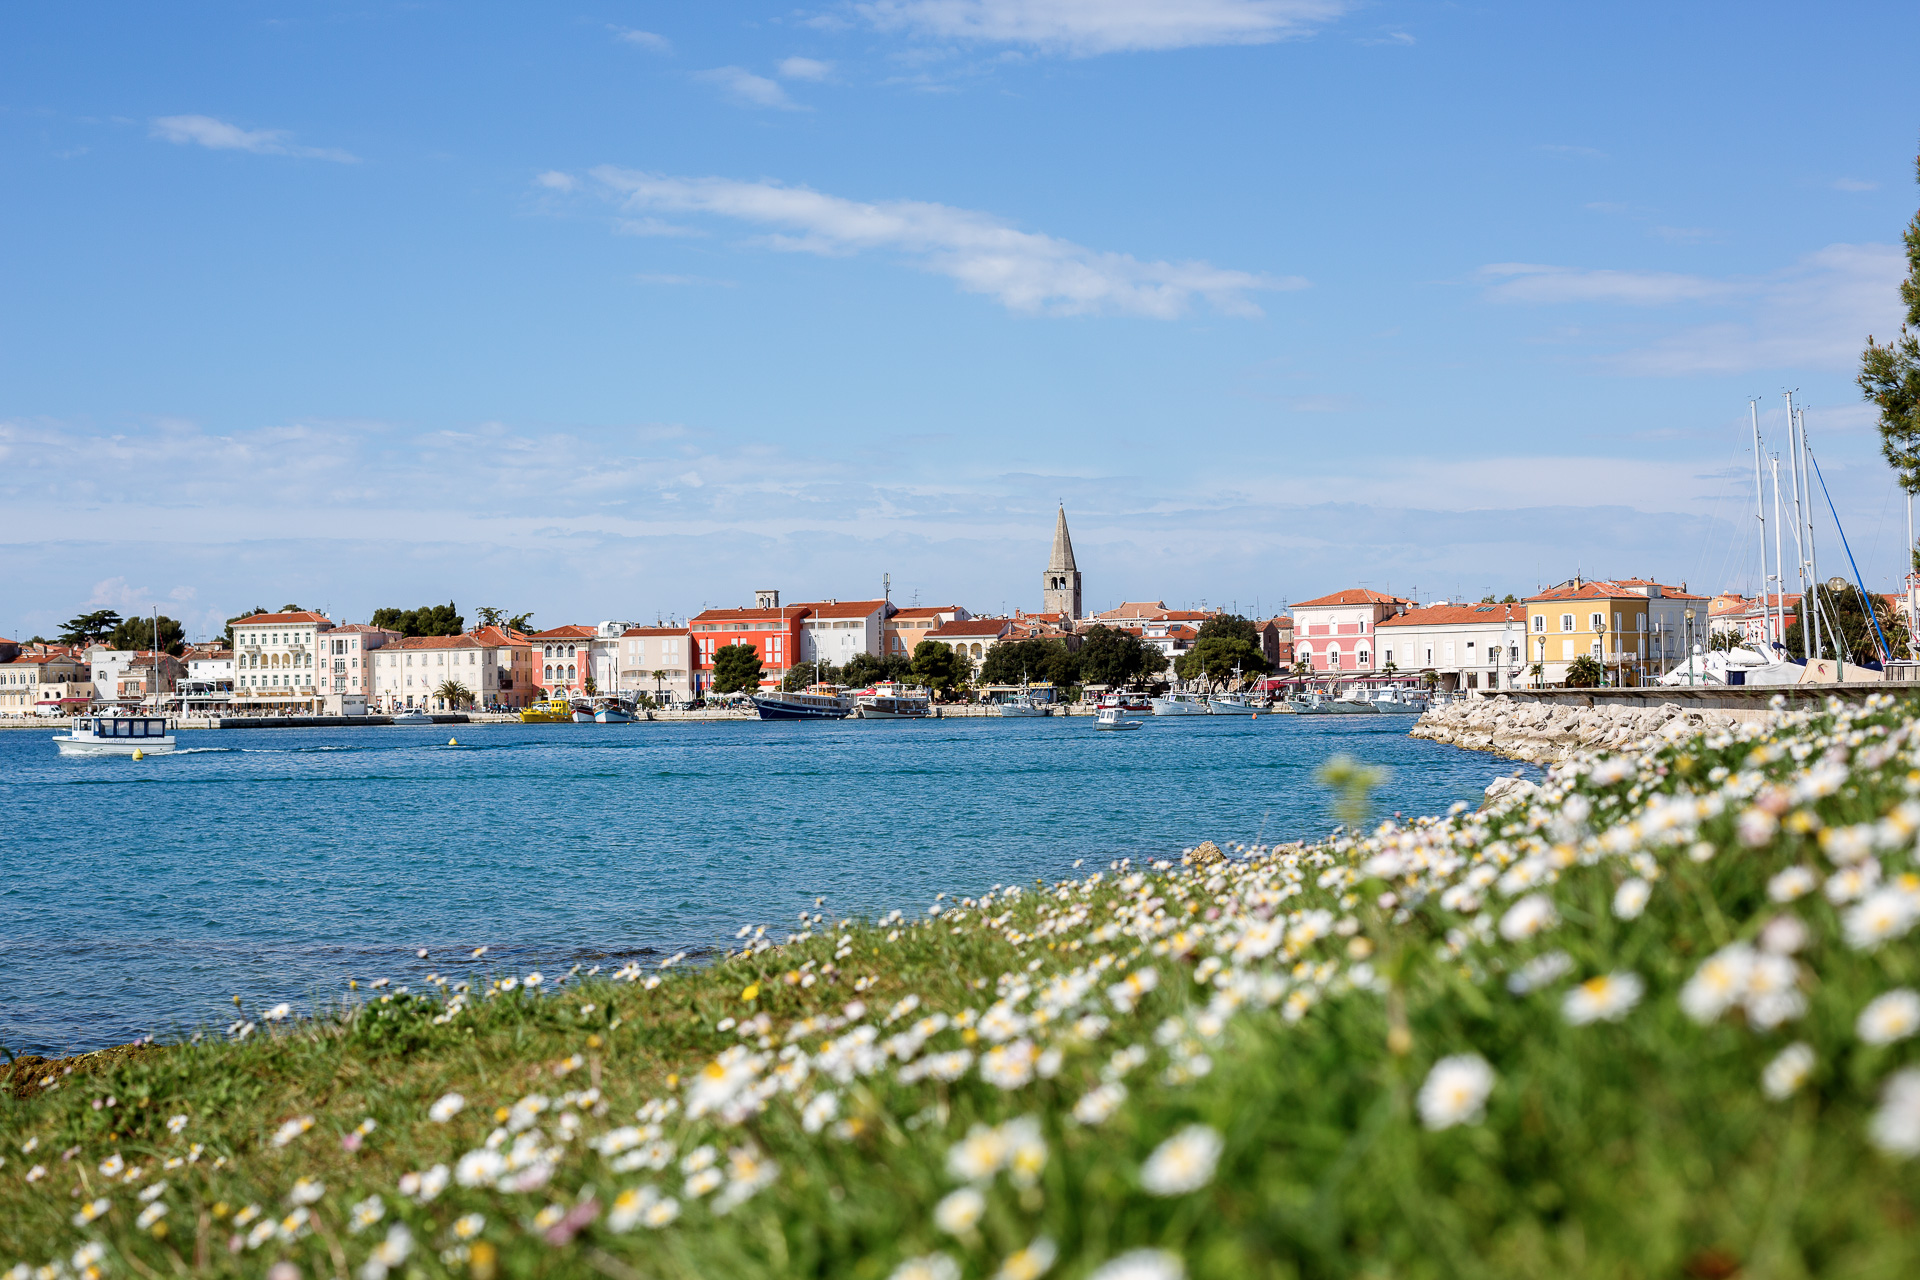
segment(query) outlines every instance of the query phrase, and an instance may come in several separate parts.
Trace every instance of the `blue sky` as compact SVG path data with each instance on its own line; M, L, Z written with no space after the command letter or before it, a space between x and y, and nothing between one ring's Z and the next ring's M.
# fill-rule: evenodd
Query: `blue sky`
M1783 387L1809 404L1814 443L1871 586L1897 575L1905 517L1852 378L1864 336L1897 328L1898 233L1915 206L1920 10L1910 5L1466 5L1318 0L886 0L815 4L13 6L0 15L0 470L1 634L45 632L83 607L163 608L203 633L245 606L294 602L360 620L376 607L446 600L534 611L538 623L678 615L777 586L791 599L877 595L991 611L1036 606L1056 502L1066 502L1090 605L1145 598L1271 608L1358 582L1427 598L1527 590L1575 573L1683 578L1696 590L1754 585L1747 396L1777 438Z

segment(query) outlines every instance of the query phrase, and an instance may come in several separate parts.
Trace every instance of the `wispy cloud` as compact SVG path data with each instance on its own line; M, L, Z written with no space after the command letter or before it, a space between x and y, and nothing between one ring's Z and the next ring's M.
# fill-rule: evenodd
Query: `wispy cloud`
M216 150L235 150L253 153L325 160L342 163L358 163L358 157L338 148L320 148L298 145L290 141L291 134L280 130L248 130L216 118L202 115L175 115L151 120L152 136L180 145L196 145Z
M1023 45L1076 56L1221 45L1265 43L1308 35L1354 7L1347 0L1003 0L864 0L851 5L851 10L877 29L942 40Z
M1496 301L1547 304L1578 302L1606 302L1644 306L1663 306L1678 302L1722 299L1731 296L1734 288L1726 283L1688 274L1604 269L1586 269L1522 263L1494 263L1479 269L1487 296Z
M785 58L778 66L778 73L782 78L818 82L827 80L831 75L833 68L832 63L799 56Z
M1123 315L1167 319L1187 314L1197 301L1225 314L1247 316L1260 314L1249 295L1257 291L1306 287L1300 278L1273 278L1217 267L1202 261L1144 261L1126 254L1099 251L1047 235L1024 231L986 213L919 201L859 202L770 181L744 182L718 178L679 178L605 166L592 172L632 215L663 213L717 217L768 230L764 243L776 249L839 257L874 250L900 255L923 269L955 280L964 291L988 295L1015 312L1055 315Z
M649 31L613 26L609 28L618 40L658 53L665 54L672 52L672 43L665 37Z
M1878 189L1879 183L1874 181L1845 178L1835 180L1830 184L1832 188L1839 191L1853 193L1870 192Z
M757 107L790 110L801 109L787 97L785 90L777 81L757 75L737 66L726 66L694 73L694 78L717 86L731 98L742 105Z
M1489 265L1479 272L1486 295L1494 301L1548 306L1611 304L1653 309L1682 307L1726 315L1698 321L1653 342L1601 354L1596 359L1623 372L1659 376L1735 373L1763 369L1847 370L1854 366L1867 333L1885 333L1899 327L1898 285L1906 264L1898 246L1882 244L1835 244L1810 254L1789 268L1762 275L1720 278L1680 273L1575 268L1514 263Z
M578 187L577 180L571 175L558 171L546 171L536 176L535 183L546 189L561 192L572 192Z

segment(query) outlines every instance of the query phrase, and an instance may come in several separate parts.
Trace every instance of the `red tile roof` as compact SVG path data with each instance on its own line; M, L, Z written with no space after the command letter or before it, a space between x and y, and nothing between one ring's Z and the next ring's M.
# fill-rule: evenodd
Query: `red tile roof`
M975 618L950 622L929 633L927 639L994 637L999 636L1013 627L1012 621L1004 618Z
M622 633L622 638L633 637L664 636L684 636L688 633L686 627L631 627Z
M691 619L689 623L727 621L743 621L782 622L804 617L809 611L808 607L795 605L772 609L747 608L729 609L708 609Z
M531 641L545 640L593 638L598 633L594 627L581 624L569 624L530 634L527 638Z
M1354 588L1340 591L1325 596L1294 604L1293 608L1344 606L1363 604L1413 604L1411 600L1361 588Z
M896 619L903 618L931 618L943 613L958 612L959 606L949 605L932 607L916 607L896 609L892 616Z
M388 647L397 650L435 650L465 648L481 648L483 643L470 636L465 634L456 636L410 637L403 638Z
M887 602L883 599L862 601L822 602L802 603L792 607L808 611L813 617L823 619L835 618L840 619L864 618L887 607Z
M467 634L486 645L530 645L530 637L525 633L502 627L488 625L471 629Z
M1515 622L1525 626L1527 610L1521 605L1484 604L1432 605L1411 608L1406 613L1378 622L1378 629L1424 625L1501 624Z
M303 611L301 612L259 614L235 620L231 625L235 626L250 625L276 625L298 623L330 623L329 619L323 614Z
M1527 598L1528 602L1607 599L1646 599L1645 587L1658 586L1661 593L1657 598L1680 600L1703 600L1707 597L1693 595L1650 580L1632 579L1615 580L1583 580L1577 588L1568 582Z
M1167 607L1163 601L1150 602L1123 602L1115 608L1095 615L1095 620L1120 620L1147 619L1165 612Z

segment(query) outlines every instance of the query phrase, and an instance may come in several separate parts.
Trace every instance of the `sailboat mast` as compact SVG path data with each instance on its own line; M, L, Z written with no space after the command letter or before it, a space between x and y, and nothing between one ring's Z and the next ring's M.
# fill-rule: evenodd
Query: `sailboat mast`
M1803 462L1802 476L1806 489L1808 571L1813 614L1818 631L1821 655L1829 647L1835 648L1836 660L1845 661L1837 638L1832 634L1821 597L1814 523L1814 508L1811 491L1814 478L1810 456L1810 449L1803 409L1793 406L1789 392L1790 413L1796 424Z
M1771 464L1774 512L1775 565L1778 569L1783 565L1780 526L1780 507L1778 454L1771 458ZM1784 577L1782 573L1776 594L1777 619L1780 629L1775 639L1784 646ZM1766 655L1770 660L1776 657L1775 652L1769 646Z
M1750 398L1750 411L1752 426L1752 439L1759 555L1761 574L1763 617L1763 630L1772 633L1772 615L1767 598L1768 573L1766 540L1767 524L1763 506L1764 500L1761 465L1761 443L1757 417L1757 398ZM1779 568L1777 557L1775 567Z
M1791 409L1791 392L1784 392L1788 402L1788 449L1794 512L1794 533L1796 548L1796 578L1801 598L1799 612L1803 636L1803 657L1810 660L1817 656L1817 630L1809 610L1808 579L1808 559L1804 536L1806 517L1801 500L1801 478L1804 467L1801 456L1797 425Z

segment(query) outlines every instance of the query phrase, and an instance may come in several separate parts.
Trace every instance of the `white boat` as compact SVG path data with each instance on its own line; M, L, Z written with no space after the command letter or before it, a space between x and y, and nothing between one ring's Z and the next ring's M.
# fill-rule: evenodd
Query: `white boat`
M1151 713L1156 716L1191 715L1208 715L1206 700L1197 695L1185 692L1171 692L1163 697L1157 697L1150 700Z
M409 710L394 714L391 718L391 723L396 726L407 725L430 725L435 723L433 717L424 711Z
M600 708L594 713L592 718L595 723L604 724L624 724L632 722L634 718L632 714L621 706L614 704L610 704Z
M1214 715L1234 715L1255 716L1260 709L1242 694L1228 694L1216 696L1209 695L1205 700L1207 712Z
M1422 714L1427 708L1425 700L1408 695L1406 691L1389 689L1376 692L1370 703L1378 714Z
M854 694L854 717L876 719L925 718L931 714L930 698L925 690L909 687L895 681L883 681Z
M1137 730L1143 727L1143 721L1122 719L1122 708L1116 706L1100 708L1097 714L1095 728L1099 730Z
M998 704L998 713L1003 717L1046 717L1052 715L1053 710L1051 706L1036 702L1025 689L1012 697Z
M67 735L53 738L58 751L61 755L110 755L159 754L174 751L176 739L168 733L166 719L123 714L84 717L74 720Z
M1288 704L1294 713L1306 715L1318 715L1372 713L1374 709L1370 705L1329 697L1320 693L1315 692L1289 697Z
M750 699L762 720L845 719L854 709L853 700L843 695L836 686L816 684L804 692L779 692L754 696Z

